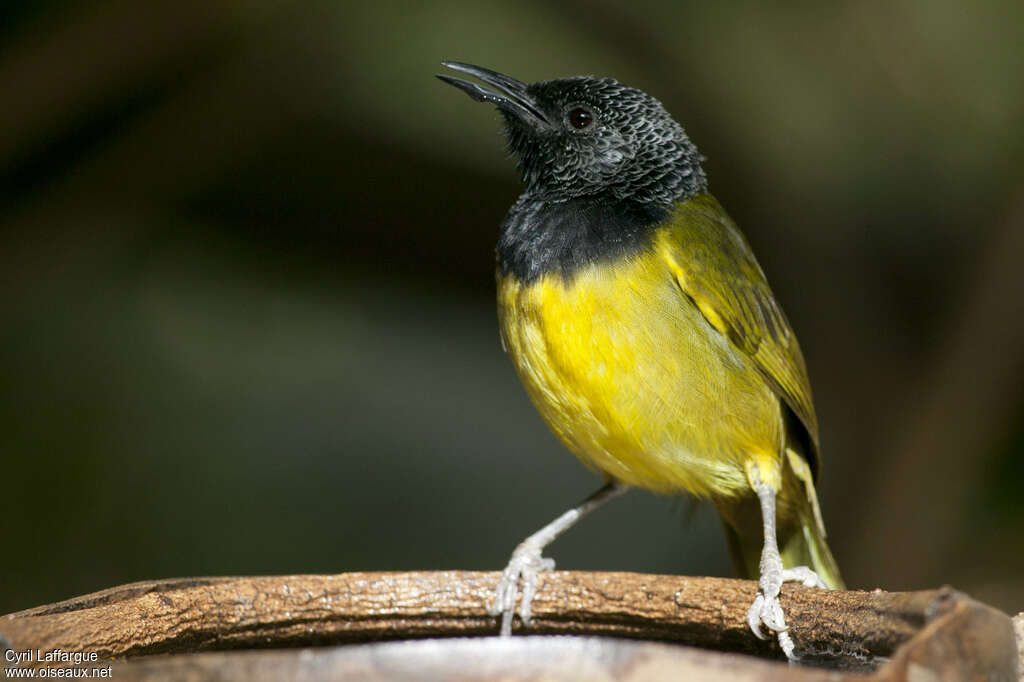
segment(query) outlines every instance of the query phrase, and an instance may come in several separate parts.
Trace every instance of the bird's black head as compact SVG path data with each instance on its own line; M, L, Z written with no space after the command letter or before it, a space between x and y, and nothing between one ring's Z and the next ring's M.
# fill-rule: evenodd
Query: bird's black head
M559 202L597 194L668 206L676 200L703 191L707 185L699 153L680 126L654 97L609 78L575 77L540 82L527 85L505 75L476 66L455 62L442 62L447 67L473 76L496 89L485 88L462 79L439 74L440 79L461 89L476 100L495 103L504 116L510 149L517 157L529 197Z

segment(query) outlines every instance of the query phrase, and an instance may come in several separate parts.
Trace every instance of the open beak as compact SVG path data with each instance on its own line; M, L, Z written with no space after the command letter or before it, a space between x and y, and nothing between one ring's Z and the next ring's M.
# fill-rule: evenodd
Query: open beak
M451 69L474 77L496 89L488 89L466 80L441 74L436 75L439 79L464 91L476 101L493 103L502 109L526 119L547 124L547 119L536 106L527 92L526 84L503 74L481 67L464 63L443 60L442 65Z

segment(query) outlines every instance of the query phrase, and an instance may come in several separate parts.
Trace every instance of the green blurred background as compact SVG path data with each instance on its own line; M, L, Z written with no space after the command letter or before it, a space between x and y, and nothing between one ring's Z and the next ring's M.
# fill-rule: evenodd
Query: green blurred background
M278 0L7 0L0 10L0 500L0 614L133 580L178 576L455 568L500 569L516 542L592 491L600 481L562 450L535 414L499 345L493 301L493 247L499 221L521 189L500 135L498 114L433 79L441 59L469 60L530 81L583 73L613 76L659 96L704 152L712 189L745 231L802 340L815 389L825 448L821 493L834 551L852 587L897 590L951 584L1011 612L1024 607L1024 213L1024 45L1019 2L668 2L282 2ZM725 544L711 508L635 492L603 509L551 548L560 567L728 575Z

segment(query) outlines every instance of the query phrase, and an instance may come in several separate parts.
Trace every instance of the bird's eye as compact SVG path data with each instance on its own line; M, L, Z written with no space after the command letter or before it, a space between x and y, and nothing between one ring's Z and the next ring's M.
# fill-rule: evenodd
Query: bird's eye
M593 125L596 117L591 109L577 105L569 109L567 116L569 122L572 127L578 130L587 129Z

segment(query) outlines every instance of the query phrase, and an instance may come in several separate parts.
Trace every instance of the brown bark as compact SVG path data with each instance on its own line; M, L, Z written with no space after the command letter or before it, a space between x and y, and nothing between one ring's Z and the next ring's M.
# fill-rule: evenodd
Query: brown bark
M104 660L235 649L263 649L403 639L497 634L496 620L485 613L499 575L493 572L454 571L258 577L193 578L136 583L0 617L0 635L11 650L96 652ZM893 661L876 672L877 679L905 679L913 668L956 665L955 675L935 679L964 679L965 665L988 672L1012 674L1017 662L1010 617L949 590L904 593L824 591L789 585L783 590L783 603L799 653L822 664L870 670L879 656ZM518 632L603 636L679 643L777 658L777 644L754 639L745 622L746 609L754 597L755 583L741 580L618 573L556 572L542 575L534 607L535 620L528 630L517 624ZM179 656L119 664L118 678L152 667L219 665L239 671L257 655L268 665L299 665L289 652L248 652L208 657ZM674 656L678 648L642 648L644 657ZM323 665L341 665L320 649L302 660L334 661ZM807 670L792 679L842 679ZM541 638L518 646L551 647ZM629 645L604 643L604 652ZM698 663L707 665L707 652L701 652Z

